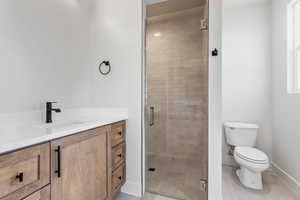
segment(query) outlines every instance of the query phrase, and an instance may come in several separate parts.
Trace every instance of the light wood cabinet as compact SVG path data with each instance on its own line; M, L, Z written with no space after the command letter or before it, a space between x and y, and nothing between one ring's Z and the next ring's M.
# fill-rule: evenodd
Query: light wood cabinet
M124 183L126 179L126 140L125 121L121 121L113 124L101 127L78 133L51 141L47 143L30 147L0 156L0 200L110 200L114 199Z
M125 151L126 147L125 149L125 143L122 143L117 146L113 148L112 149L112 168L115 169L121 164L125 162L125 157L126 151L125 153L126 149Z
M111 143L112 147L113 147L125 141L125 136L126 138L125 133L126 133L125 128L125 122L122 121L122 122L115 123L111 125Z
M50 185L47 186L32 194L24 199L25 200L50 200Z
M123 164L121 165L120 165L117 169L113 171L112 178L112 190L114 191L118 191L124 183L125 181L125 165Z
M107 187L107 137L108 131L106 127L102 128L98 128L60 139L51 142L52 161L51 180L51 200L102 200L106 199L108 194Z
M50 167L49 150L49 143L28 148L15 152L7 154L0 156L0 200L14 200L21 199L25 197L46 185L49 184L50 178L50 172L49 165Z
M111 174L110 175L111 183L109 184L110 188L110 194L111 199L115 199L116 196L119 192L121 188L124 184L126 180L126 131L125 129L126 125L124 121L120 121L122 122L115 123L111 125L110 144L109 143L111 154L111 161L110 165L111 165L110 169Z

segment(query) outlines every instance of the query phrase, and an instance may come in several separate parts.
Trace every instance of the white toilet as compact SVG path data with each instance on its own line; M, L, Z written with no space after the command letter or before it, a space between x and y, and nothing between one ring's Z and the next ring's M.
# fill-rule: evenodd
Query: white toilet
M234 149L233 154L235 161L239 164L240 168L236 172L237 176L238 176L241 183L246 187L259 190L263 190L262 177L262 172L269 168L270 165L268 156L263 152L255 148L257 135L259 127L255 124L244 123L234 122L228 122L224 124L225 130L226 141L228 145L229 145Z

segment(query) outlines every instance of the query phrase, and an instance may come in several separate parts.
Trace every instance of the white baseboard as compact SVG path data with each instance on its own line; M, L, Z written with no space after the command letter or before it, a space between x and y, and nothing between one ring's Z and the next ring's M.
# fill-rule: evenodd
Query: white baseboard
M281 178L282 176L282 178L286 184L288 184L293 191L298 195L300 195L300 182L292 176L287 172L277 165L276 163L272 162L272 165L275 172L277 172L277 173Z
M127 180L124 186L123 186L121 191L124 193L138 197L142 197L142 187L141 183L137 182L135 182Z

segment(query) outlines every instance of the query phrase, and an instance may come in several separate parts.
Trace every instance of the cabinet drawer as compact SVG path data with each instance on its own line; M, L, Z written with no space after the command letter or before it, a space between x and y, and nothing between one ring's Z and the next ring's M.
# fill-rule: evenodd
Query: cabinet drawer
M112 191L115 191L119 189L125 182L125 166L123 163L121 166L116 169L113 173L112 178Z
M49 160L49 144L43 144L15 152L0 156L0 199L20 199L25 197L44 186L48 184L50 179Z
M50 200L50 187L49 185L36 192L32 194L24 199L22 200Z
M117 146L112 149L112 168L114 169L119 166L119 165L125 161L125 154L126 156L125 149L125 143L123 143Z
M114 124L113 124L111 128L112 140L112 146L115 146L123 142L124 140L125 142L125 123L123 122L119 122Z

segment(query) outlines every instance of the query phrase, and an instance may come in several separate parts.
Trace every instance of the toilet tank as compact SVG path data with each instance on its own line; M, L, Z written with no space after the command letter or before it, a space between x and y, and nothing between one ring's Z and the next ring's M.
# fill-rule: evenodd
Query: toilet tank
M232 146L245 146L254 147L256 144L256 140L258 132L259 126L256 124L245 123L235 122L226 122L225 124L224 122L226 143Z

